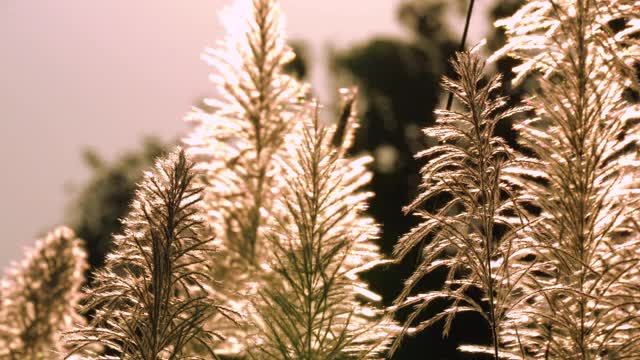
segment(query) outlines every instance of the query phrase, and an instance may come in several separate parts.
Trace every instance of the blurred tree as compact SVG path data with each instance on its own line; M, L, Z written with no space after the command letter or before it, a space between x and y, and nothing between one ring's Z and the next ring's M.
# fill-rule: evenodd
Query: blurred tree
M128 152L108 164L94 149L87 149L84 154L84 161L92 172L91 178L74 197L69 206L67 220L79 237L85 240L88 252L89 274L96 268L102 266L106 253L111 249L112 235L121 232L122 228L121 220L128 213L129 205L133 199L136 186L143 178L143 172L152 166L155 158L164 153L169 146L156 138L150 137L144 139L142 149Z
M442 95L439 83L441 75L447 72L449 59L457 46L445 23L445 2L409 1L401 5L397 14L400 21L414 36L410 41L390 38L377 38L349 50L336 54L333 61L338 76L349 74L360 87L363 114L361 129L357 132L354 150L371 152L375 157L374 177L371 186L376 196L371 200L370 211L383 228L382 248L388 255L398 239L412 227L415 219L402 213L402 208L414 198L418 188L420 163L412 159L415 153L429 145L422 134L421 129L434 123L433 112ZM448 341L441 341L440 330L436 327L415 337L407 337L393 359L413 359L424 358L425 350L429 349L430 359L456 358L456 330ZM402 289L402 279L406 279L414 267L417 259L414 253L398 266L374 271L369 274L373 290L383 294L386 302L391 302ZM425 282L438 286L442 281L440 273Z
M289 44L296 56L293 60L284 66L284 71L300 80L306 79L308 75L308 69L310 65L310 61L307 46L305 42L301 40L293 40Z
M433 111L441 96L439 84L440 77L448 67L447 60L456 47L443 22L444 6L442 2L425 6L425 2L414 1L403 5L398 12L399 18L416 36L416 40L408 41L390 38L377 38L349 50L334 55L333 66L338 76L349 76L359 85L361 94L360 100L364 103L362 125L356 136L354 152L368 151L376 157L375 178L371 187L377 194L370 208L373 214L386 225L382 247L389 251L397 239L409 225L409 219L402 215L401 208L409 202L417 189L419 164L413 160L413 154L423 147L424 138L420 130L434 122Z
M419 0L405 0L397 11L398 20L413 35L409 41L392 38L375 38L351 49L334 54L332 61L336 75L342 81L347 78L360 86L363 116L362 126L356 136L354 152L366 151L372 153L376 159L371 190L375 192L370 208L372 215L383 225L382 248L388 254L397 240L413 226L414 218L402 214L402 207L410 203L418 189L420 162L413 160L414 153L433 144L421 132L422 128L432 126L434 122L433 110L444 97L439 84L442 75L451 75L450 58L459 45L459 38L453 36L447 24L450 5L458 16L463 16L469 1ZM428 348L430 359L477 359L477 355L465 355L455 349L462 343L489 343L486 327L478 315L460 315L448 339L442 339L440 327L436 326L415 337L406 339L394 359L423 359ZM369 275L373 290L384 295L386 302L392 302L402 287L402 280L407 278L418 260L416 252L398 266L372 271ZM497 1L491 12L491 22L511 14L521 4L522 0ZM444 279L444 272L434 272L425 282L424 290L438 288ZM498 48L504 43L504 34L492 32L488 35L489 51ZM498 61L496 69L505 76L505 83L511 80L510 72L513 61L507 60ZM497 129L497 134L508 139L512 145L516 142L509 122ZM426 207L436 207L441 200L436 199ZM426 318L432 313L424 313ZM505 91L512 91L508 86Z

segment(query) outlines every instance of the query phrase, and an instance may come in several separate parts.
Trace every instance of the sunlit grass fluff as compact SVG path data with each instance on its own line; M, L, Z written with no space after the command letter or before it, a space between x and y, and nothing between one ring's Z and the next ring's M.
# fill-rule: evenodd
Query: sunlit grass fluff
M365 167L372 161L369 156L353 158L344 156L350 145L356 119L351 116L354 95L346 93L346 105L337 127L321 125L316 108L309 104L300 134L287 139L289 155L280 159L285 173L286 188L275 203L274 225L265 233L273 256L269 264L272 271L268 287L261 289L256 307L261 317L259 323L263 331L250 357L258 359L291 360L358 359L380 358L397 326L384 318L374 304L382 299L365 285L357 274L381 261L379 251L373 240L377 238L379 229L373 220L364 214L367 199L373 194L361 190L371 180L371 174Z
M297 110L296 101L305 95L304 87L294 79L283 73L283 66L295 56L285 42L284 22L278 2L274 0L239 0L231 7L222 12L221 18L228 31L227 39L216 49L208 49L202 57L213 66L216 72L212 78L222 96L221 100L206 99L206 103L214 109L212 114L196 109L187 118L197 124L196 129L184 141L189 145L188 152L196 156L198 168L204 170L206 176L205 205L212 219L212 224L222 243L224 251L229 252L235 261L245 261L252 265L259 264L265 250L261 247L262 235L262 225L268 220L265 211L269 211L273 199L280 189L281 174L273 161L273 156L282 149L284 139L295 127Z
M530 166L531 160L517 154L493 131L499 122L523 110L522 108L505 109L505 98L493 96L501 84L500 77L493 77L485 83L483 79L484 62L470 52L457 53L452 63L457 79L443 78L443 89L452 93L462 106L459 110L438 110L436 126L424 130L426 135L437 140L439 144L417 154L417 158L426 159L427 163L422 169L421 193L404 211L412 212L421 219L421 223L400 239L393 253L399 260L426 242L420 250L421 258L414 273L406 280L404 289L395 302L398 308L411 307L411 313L406 321L405 330L420 331L439 321L444 320L444 335L448 334L455 315L464 312L477 312L486 320L493 343L491 347L467 346L463 350L490 353L497 359L506 355L500 348L508 340L500 338L500 329L509 326L505 320L510 306L521 293L521 285L533 265L519 261L528 253L526 243L517 236L527 223L527 217L522 207L525 200L520 194L520 189L512 180L512 174ZM424 277L440 267L449 269L444 287L440 290L412 295L414 289ZM446 308L430 318L416 322L425 310L442 301L447 303ZM473 298L469 293L477 289L483 294L481 299ZM420 207L435 201L435 209ZM399 338L394 345L394 351L399 345Z
M195 358L186 353L187 345L194 342L209 350L208 358L215 357L211 349L217 340L217 335L204 330L204 323L218 308L209 299L207 266L205 254L211 251L212 239L201 234L207 232L200 206L202 188L195 185L193 166L182 151L157 161L154 169L146 174L139 188L130 213L124 220L125 229L123 234L115 236L113 250L107 257L105 267L96 272L94 284L87 292L85 310L94 314L90 325L81 327L68 334L67 341L73 348L69 355L82 354L83 358L102 359L161 360ZM93 344L99 344L104 348L104 352L96 354L88 348Z
M637 80L632 65L638 61L638 31L640 27L640 2L625 0L530 0L510 18L497 22L506 30L507 44L493 56L511 56L523 62L514 69L516 83L531 75L538 80L541 89L529 100L535 111L535 117L517 125L522 141L542 162L535 175L523 177L523 183L533 201L541 210L540 220L529 232L538 258L546 268L535 275L537 282L531 290L536 294L517 307L513 319L521 324L519 337L528 357L542 359L640 359L640 253L638 230L630 220L638 217L637 182L629 181L624 174L637 173L637 127L633 131L629 104L624 99L625 87L637 88Z
M284 139L295 129L299 118L297 102L306 97L307 88L283 72L283 66L292 60L295 55L285 43L284 18L277 0L235 0L232 6L221 12L221 19L227 31L227 37L215 48L206 50L203 57L215 70L211 77L221 96L219 100L208 99L204 102L214 109L212 113L195 108L187 118L196 124L196 128L185 140L188 152L193 155L205 186L204 203L209 222L216 234L219 250L215 263L215 279L225 282L227 291L222 291L217 295L228 306L250 318L252 314L248 301L264 283L262 265L269 260L269 250L265 246L264 232L273 217L273 201L282 192L284 172L273 159L276 154L283 156ZM227 343L218 349L219 353L235 354L244 352L245 341L253 330L251 325L242 328L215 317L212 322L227 338Z
M83 242L77 238L71 228L59 227L38 241L34 249L29 251L25 260L20 264L15 265L8 273L2 283L0 293L0 359L23 360L46 360L58 358L63 350L61 338L64 331L70 330L75 323L82 322L82 317L77 314L77 307L81 294L80 289L84 281L84 272L86 268L86 254L83 248Z

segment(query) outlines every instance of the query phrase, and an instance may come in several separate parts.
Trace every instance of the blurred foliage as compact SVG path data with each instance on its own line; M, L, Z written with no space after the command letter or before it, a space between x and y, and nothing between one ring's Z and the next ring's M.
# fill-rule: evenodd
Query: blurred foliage
M420 129L433 125L435 120L433 112L443 95L439 83L441 76L450 71L448 60L457 47L457 42L448 30L444 19L447 8L445 2L409 1L402 4L397 13L399 21L415 36L410 40L387 38L375 38L350 50L336 54L333 63L339 76L350 77L360 87L362 108L361 127L356 137L354 151L369 151L377 158L371 189L375 194L370 205L370 212L382 226L382 248L388 255L399 238L414 225L414 217L403 215L402 208L414 198L418 189L420 163L413 158L414 154L428 146ZM393 359L414 359L423 357L427 348L433 359L446 358L455 358L458 354L455 350L457 342L455 329L449 341L441 341L440 330L437 326L414 337L407 337ZM371 272L369 278L373 290L384 295L385 303L389 303L401 292L403 279L407 278L415 266L417 260L415 252L400 265ZM424 282L437 286L443 281L437 274Z
M123 154L112 162L107 162L93 149L85 150L84 157L85 163L92 172L91 178L75 196L68 210L67 221L75 231L78 237L85 240L89 255L90 272L104 263L104 257L111 247L112 235L121 232L122 228L121 219L127 215L137 184L142 180L144 171L152 167L155 158L163 154L169 146L156 138L150 137L144 139L142 147L138 150L130 151Z
M294 40L289 44L295 54L296 55L294 59L284 66L284 71L289 74L299 79L306 79L308 75L308 69L310 65L310 61L309 54L307 46L304 41L298 40Z
M372 187L376 194L370 209L378 220L384 224L383 248L389 251L399 236L408 228L410 220L402 214L401 208L413 198L417 189L419 164L413 160L413 155L425 146L421 131L423 127L432 125L434 121L433 111L442 95L439 84L441 75L449 69L448 60L457 46L443 23L445 3L431 3L412 1L401 6L397 15L403 24L417 36L411 41L389 38L376 38L347 51L335 54L333 65L339 76L350 76L360 88L362 102L361 127L356 137L355 152L364 151L372 153L376 158L375 176Z
M463 19L468 5L468 1L406 0L398 9L397 16L402 25L413 35L409 40L390 38L375 38L348 50L335 54L332 63L341 82L353 81L360 87L362 108L362 124L356 138L354 152L367 151L376 157L375 175L370 189L376 194L371 202L370 213L383 225L382 248L388 255L399 238L413 226L415 218L403 215L402 210L415 196L418 189L420 162L413 158L415 153L431 145L420 129L434 125L433 111L445 97L440 86L441 75L452 75L449 60L459 45L460 39L448 27L447 16L451 14ZM488 329L480 317L475 315L460 315L448 338L442 339L439 325L406 340L393 359L409 359L424 358L425 349L429 349L430 359L477 359L478 355L467 355L455 350L460 343L490 343ZM369 278L373 290L383 294L387 303L391 302L402 289L402 280L407 278L419 260L416 251L400 265L371 272ZM524 1L520 0L497 1L491 12L490 22L510 14ZM432 290L439 287L444 279L444 272L435 272L424 281L426 287L418 290ZM504 41L504 34L491 31L488 35L488 50L496 50ZM513 61L508 59L497 62L496 67L508 83L511 78L510 71ZM495 131L514 145L515 140L510 123L506 122ZM434 199L427 207L437 207L438 202L445 199ZM474 9L474 16L480 16L482 9ZM425 312L424 316L429 317L433 314ZM462 33L461 29L456 29L455 33ZM504 91L511 91L509 86Z

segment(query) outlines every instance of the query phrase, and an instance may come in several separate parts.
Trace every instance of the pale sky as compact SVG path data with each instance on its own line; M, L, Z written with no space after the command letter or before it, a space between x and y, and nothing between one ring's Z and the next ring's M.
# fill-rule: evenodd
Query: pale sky
M207 78L210 69L199 58L202 48L213 44L223 36L216 12L231 0L0 0L0 152L5 160L0 178L0 226L3 230L0 242L0 270L12 260L20 260L23 247L32 244L35 236L63 221L64 206L69 197L64 186L86 180L88 173L82 162L81 151L91 146L108 159L127 149L138 148L142 136L154 134L166 139L178 138L187 129L182 119L196 98L215 93ZM330 84L323 70L322 52L328 44L344 47L380 34L402 35L394 12L401 0L281 0L287 19L289 38L308 40L314 59L313 79L322 94ZM474 29L484 28L485 15L478 11L474 14Z

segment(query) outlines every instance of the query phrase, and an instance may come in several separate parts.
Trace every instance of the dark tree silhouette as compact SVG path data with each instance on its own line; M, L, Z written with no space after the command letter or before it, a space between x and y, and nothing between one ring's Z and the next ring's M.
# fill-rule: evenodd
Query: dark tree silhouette
M84 156L85 162L93 173L87 184L83 186L70 203L68 210L67 221L75 231L80 238L84 239L88 250L89 280L94 269L102 266L106 254L111 249L112 235L122 231L123 227L121 220L129 212L129 205L133 199L136 187L143 177L143 172L152 166L155 158L164 153L169 146L156 138L151 137L144 139L142 149L126 152L112 162L107 162L99 156L95 150L90 149L85 151Z
M382 248L388 255L399 238L414 225L414 218L402 215L402 208L415 197L419 180L419 168L424 164L414 159L414 153L434 144L421 133L421 128L433 126L435 120L433 111L445 97L439 83L442 75L453 75L449 61L460 42L447 27L445 13L451 2L439 1L408 0L401 5L397 13L398 19L414 35L411 41L389 38L375 38L352 49L335 54L333 64L336 72L353 78L359 87L364 110L361 128L357 134L353 152L369 151L377 158L371 189L376 194L371 203L370 213L383 225ZM479 355L467 355L456 350L461 343L490 343L485 326L480 316L462 314L453 326L448 338L442 339L440 326L435 326L417 336L407 338L392 359L416 359L425 357L425 349L429 349L429 359L477 359ZM373 290L383 294L387 303L391 302L402 289L402 280L408 277L418 260L418 251L413 251L400 265L374 271L369 274ZM499 1L491 12L491 22L511 14L522 4L522 0ZM445 273L436 271L425 279L419 290L431 290L441 287ZM514 147L516 139L509 120L496 128L496 134L505 138ZM505 83L509 82L513 60L505 59L496 63L496 70L505 76ZM488 37L488 50L498 49L504 42L504 34L492 31ZM462 18L465 14L467 1L453 2ZM444 199L437 197L426 204L425 208L437 208ZM439 309L424 313L424 318L432 317ZM518 103L523 90L519 89L519 94L510 105ZM391 165L387 164L390 157L394 160ZM504 91L512 91L509 85Z

